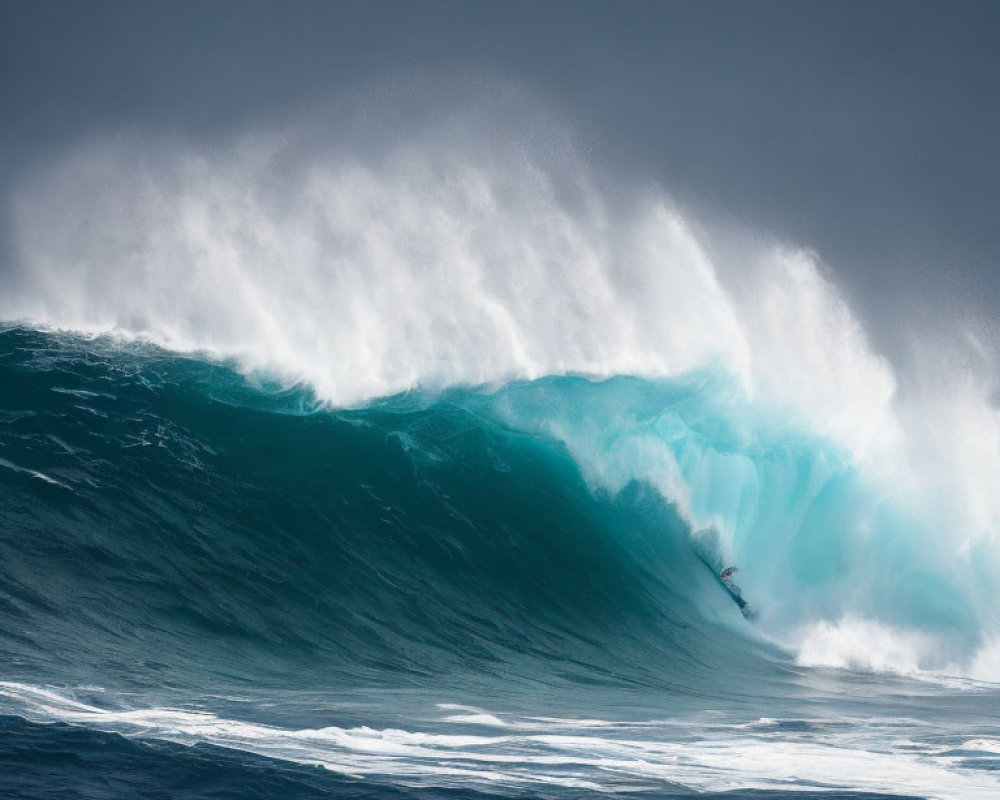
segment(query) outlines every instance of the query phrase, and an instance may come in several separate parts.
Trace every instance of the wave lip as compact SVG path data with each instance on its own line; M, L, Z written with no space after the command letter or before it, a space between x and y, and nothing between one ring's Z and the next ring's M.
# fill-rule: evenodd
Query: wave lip
M505 143L469 114L457 113L433 131L413 130L411 143L375 146L332 133L321 141L293 125L209 152L143 135L90 142L24 182L13 205L14 268L0 291L0 318L27 319L59 328L143 336L170 349L238 358L247 370L262 369L310 383L323 399L341 407L419 387L431 390L561 375L672 377L716 365L737 377L746 394L771 400L867 458L877 459L899 436L891 405L897 382L888 364L870 349L861 327L809 251L749 240L742 243L737 264L728 264L707 229L686 218L663 193L645 189L612 192L558 130L548 134L561 148L542 149L514 137ZM552 128L552 118L528 121L532 128Z

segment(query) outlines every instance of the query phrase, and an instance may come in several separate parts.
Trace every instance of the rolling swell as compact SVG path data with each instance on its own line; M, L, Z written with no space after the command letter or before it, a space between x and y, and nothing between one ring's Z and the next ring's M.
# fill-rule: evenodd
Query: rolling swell
M5 392L2 410L0 571L0 654L9 678L138 687L225 686L250 682L311 689L346 685L423 684L445 675L546 683L600 682L673 687L695 694L735 658L745 659L750 647L730 636L721 644L691 598L711 585L689 544L687 524L655 492L637 482L616 494L592 490L562 444L514 429L469 392L394 398L359 410L316 410L307 391L252 386L228 368L148 348L13 329L0 333L0 369Z

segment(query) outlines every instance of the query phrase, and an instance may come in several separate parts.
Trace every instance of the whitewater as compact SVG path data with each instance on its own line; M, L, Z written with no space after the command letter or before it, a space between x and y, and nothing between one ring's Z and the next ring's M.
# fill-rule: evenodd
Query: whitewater
M704 794L994 798L1000 790L1000 595L1000 427L981 333L970 325L948 342L918 336L906 365L880 355L816 252L687 213L657 186L610 178L579 153L565 127L535 117L511 134L504 110L475 110L416 127L401 145L312 121L202 145L139 130L91 138L25 178L6 207L7 262L0 280L0 703L5 790L55 798L53 774L89 787L95 758L125 786L172 785L180 797L226 796L183 784L192 769L258 797ZM757 615L747 622L712 572L732 565ZM69 750L79 763L59 768L55 754ZM25 771L23 752L45 767Z

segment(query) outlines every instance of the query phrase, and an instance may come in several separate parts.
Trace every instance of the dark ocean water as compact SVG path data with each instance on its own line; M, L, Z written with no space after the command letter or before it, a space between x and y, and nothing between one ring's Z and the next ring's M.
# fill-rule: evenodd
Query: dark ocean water
M12 797L158 798L485 797L687 796L762 798L775 796L984 798L1000 796L1000 694L993 685L935 677L909 678L804 667L773 632L811 603L832 603L854 551L822 537L826 522L864 492L835 449L794 431L761 424L750 439L739 434L724 383L708 373L660 383L623 378L597 383L569 376L494 387L401 395L349 410L324 408L308 389L245 376L232 365L167 353L154 347L11 327L0 335L0 795ZM765 537L722 545L692 528L682 507L665 500L655 474L618 471L623 452L634 462L652 440L673 450L682 469L696 470L710 456L723 466L721 484L689 499L692 507L716 497L748 458L758 464L762 494L810 521L815 537L777 546ZM905 608L959 643L975 640L974 612L959 588L942 578L932 584L934 615L916 603ZM748 624L711 572L736 556L760 621ZM891 603L872 583L856 587L876 610ZM888 555L909 558L911 545L898 540Z

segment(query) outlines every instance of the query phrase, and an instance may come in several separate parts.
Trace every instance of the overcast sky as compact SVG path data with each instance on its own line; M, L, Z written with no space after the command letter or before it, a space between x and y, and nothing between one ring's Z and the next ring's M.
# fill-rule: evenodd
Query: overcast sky
M86 134L133 126L175 131L194 138L227 135L343 93L408 75L494 75L521 85L571 123L590 154L606 168L656 181L686 204L817 249L879 341L891 348L895 317L910 309L951 308L951 299L992 317L1000 295L1000 2L705 2L372 2L142 2L0 0L0 188L7 193L22 168L48 158Z

